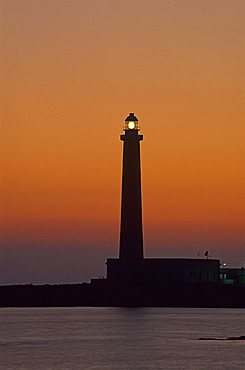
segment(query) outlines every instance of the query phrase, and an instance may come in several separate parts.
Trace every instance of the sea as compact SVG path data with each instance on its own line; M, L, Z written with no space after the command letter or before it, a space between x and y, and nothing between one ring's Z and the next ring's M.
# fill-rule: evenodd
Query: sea
M203 337L220 339L245 335L245 309L169 308L79 308L0 308L0 370L62 370L99 369L108 370L125 369L140 370L149 369L182 370L245 370L245 341L227 340L198 340Z

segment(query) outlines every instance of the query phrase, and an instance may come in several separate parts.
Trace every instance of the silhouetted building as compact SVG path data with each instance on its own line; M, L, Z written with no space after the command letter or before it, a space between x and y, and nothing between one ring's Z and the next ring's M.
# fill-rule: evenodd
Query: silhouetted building
M134 115L134 113L130 113L126 119L124 128L125 134L120 136L120 139L124 142L123 149L123 161L122 184L121 220L120 243L120 260L127 262L138 261L143 259L143 243L142 220L141 182L140 149L140 141L143 140L143 135L139 135L139 127L138 120Z
M146 258L139 262L126 262L119 259L107 259L107 279L114 282L124 282L147 283L198 283L217 282L219 279L219 268L220 264L219 260L211 259L199 259L177 258Z
M125 121L124 130L125 134L120 137L124 144L123 149L122 191L121 216L120 245L119 259L113 258L107 259L107 279L112 282L143 283L160 283L177 282L192 283L215 282L219 281L219 274L220 264L219 260L209 259L208 254L206 259L166 258L150 258L144 259L143 248L142 215L141 184L140 143L143 139L143 135L139 134L140 127L137 117L131 112Z
M234 284L245 285L245 271L244 267L240 268L226 268L222 267L220 271L220 279L223 284L232 285Z

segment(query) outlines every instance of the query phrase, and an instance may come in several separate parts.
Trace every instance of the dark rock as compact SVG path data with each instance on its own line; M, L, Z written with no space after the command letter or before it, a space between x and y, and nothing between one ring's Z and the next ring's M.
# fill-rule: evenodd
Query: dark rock
M245 336L238 336L240 337L236 337L220 338L215 338L209 337L205 338L205 337L197 339L200 340L217 340L215 341L220 340L245 340Z
M241 336L239 337L228 337L227 340L245 340L245 336Z

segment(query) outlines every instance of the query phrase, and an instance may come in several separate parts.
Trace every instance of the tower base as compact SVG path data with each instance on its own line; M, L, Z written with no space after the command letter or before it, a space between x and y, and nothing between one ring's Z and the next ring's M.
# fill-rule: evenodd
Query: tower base
M119 259L111 259L107 259L107 279L112 282L153 283L213 283L219 281L220 261L216 259L200 259L168 258L147 258L140 261L132 262L125 262Z

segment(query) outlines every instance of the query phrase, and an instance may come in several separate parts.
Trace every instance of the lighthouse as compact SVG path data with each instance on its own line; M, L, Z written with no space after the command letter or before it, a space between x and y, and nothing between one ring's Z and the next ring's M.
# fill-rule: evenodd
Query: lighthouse
M126 262L136 262L143 259L143 242L142 219L142 207L141 184L141 172L140 149L140 143L143 139L143 135L139 134L140 127L137 117L132 112L125 118L124 130L124 134L119 137L123 142L123 156L122 179L121 211L120 243L119 254L119 260Z
M183 258L144 258L143 245L142 216L141 172L140 147L140 143L143 139L143 135L139 134L140 128L138 120L134 113L130 113L125 119L124 128L124 133L120 137L123 143L122 189L121 196L121 216L120 235L119 258L108 258L106 263L107 267L107 283L118 284L118 289L127 293L128 287L132 284L146 284L151 287L159 286L159 284L174 283L213 283L219 281L219 269L220 263L217 259Z

